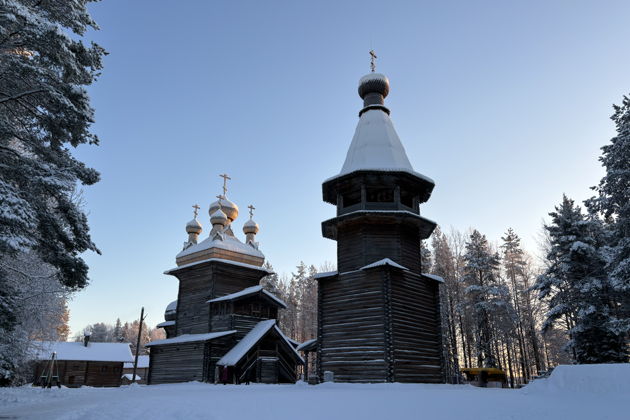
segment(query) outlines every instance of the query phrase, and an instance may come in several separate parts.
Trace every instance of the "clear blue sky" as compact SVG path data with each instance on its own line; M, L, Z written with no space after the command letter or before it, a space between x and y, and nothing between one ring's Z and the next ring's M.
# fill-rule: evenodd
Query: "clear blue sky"
M416 170L433 178L437 185L422 214L442 224L464 230L474 226L494 241L510 226L522 236L526 247L534 253L542 220L565 193L579 201L587 198L603 173L598 162L599 149L614 133L610 106L630 91L628 42L630 5L627 1L429 2L338 1L234 2L133 0L129 1L104 0L89 7L102 30L87 35L109 51L101 79L90 89L97 120L93 130L102 138L100 147L81 146L76 155L101 172L103 181L84 190L93 237L104 255L86 255L92 283L71 301L71 327L74 332L91 322L131 321L144 304L151 326L162 320L164 307L177 296L177 280L161 273L175 265L174 258L186 238L184 227L196 202L202 206L200 221L208 227L207 207L220 191L220 172L232 175L229 197L241 207L241 216L235 223L239 235L248 204L255 204L261 248L279 273L289 273L300 260L316 265L336 259L335 243L321 237L321 221L334 216L334 207L321 202L321 181L339 172L356 125L361 102L356 92L357 80L370 69L368 51L373 47L379 56L377 70L391 78L391 92L386 101L400 137Z

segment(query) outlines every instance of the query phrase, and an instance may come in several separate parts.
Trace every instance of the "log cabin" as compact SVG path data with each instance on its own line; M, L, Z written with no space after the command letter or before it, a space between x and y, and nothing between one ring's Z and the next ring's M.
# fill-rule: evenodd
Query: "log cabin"
M123 364L134 360L128 343L97 343L89 341L89 335L81 342L35 342L33 346L36 356L34 379L34 384L41 385L43 380L42 376L47 375L50 368L50 362L54 352L56 360L52 370L52 376L58 376L59 384L69 387L91 386L96 387L120 387L123 373Z
M252 382L273 383L294 383L297 378L297 368L304 363L293 343L284 335L277 324L278 311L287 307L285 303L259 285L261 278L273 273L263 267L265 258L254 239L260 228L253 220L253 206L250 206L250 217L243 227L246 239L243 243L233 233L232 224L238 215L238 206L226 198L228 175L223 175L224 189L218 200L210 205L209 211L212 228L207 239L197 242L203 226L196 220L199 206L195 205L195 218L185 226L189 236L183 250L176 256L176 267L164 273L178 278L179 284L178 299L166 307L164 323L157 325L165 329L167 338L146 344L150 352L148 384L196 381L239 384Z
M337 271L317 275L318 293L317 374L320 380L333 376L336 382L443 382L442 340L440 330L439 277L422 274L420 253L421 240L428 239L437 224L420 214L420 204L428 200L435 185L432 180L414 170L390 119L390 111L383 102L391 87L386 76L373 72L360 79L358 91L363 103L357 127L341 171L323 183L323 200L336 206L336 217L322 223L322 235L337 242Z

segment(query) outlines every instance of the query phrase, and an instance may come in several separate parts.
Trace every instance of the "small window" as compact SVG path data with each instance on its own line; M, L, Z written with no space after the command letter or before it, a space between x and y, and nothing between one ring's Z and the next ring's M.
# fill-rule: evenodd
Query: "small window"
M101 368L101 372L106 372L108 371L108 367L106 366L102 366Z
M343 207L346 208L356 204L359 204L361 201L361 195L360 191L355 191L357 192L348 193L343 195Z
M368 188L366 192L367 192L367 202L374 202L378 203L385 202L394 202L394 190L385 188Z

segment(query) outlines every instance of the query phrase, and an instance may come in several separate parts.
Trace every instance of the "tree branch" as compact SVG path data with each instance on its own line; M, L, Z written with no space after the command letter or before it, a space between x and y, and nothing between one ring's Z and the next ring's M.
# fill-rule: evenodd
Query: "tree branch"
M38 93L41 93L47 91L44 89L36 89L28 91L1 99L0 100L0 104L11 101L20 99L22 97Z

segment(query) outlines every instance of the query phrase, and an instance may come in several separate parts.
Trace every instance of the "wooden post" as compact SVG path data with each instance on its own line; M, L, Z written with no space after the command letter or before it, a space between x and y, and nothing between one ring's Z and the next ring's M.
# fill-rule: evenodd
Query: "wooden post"
M137 340L136 350L135 354L133 371L131 383L137 382L136 381L136 375L140 343L141 339L142 327L143 322L145 318L144 313L144 307L142 307L141 310Z

